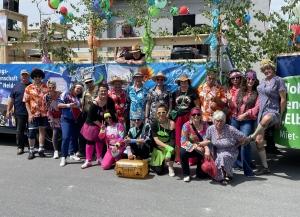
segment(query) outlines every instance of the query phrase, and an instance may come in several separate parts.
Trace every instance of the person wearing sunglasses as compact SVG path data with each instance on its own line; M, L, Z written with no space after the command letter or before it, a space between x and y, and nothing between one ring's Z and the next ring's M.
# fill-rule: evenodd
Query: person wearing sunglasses
M101 165L102 169L107 170L111 168L115 163L117 161L120 159L125 149L124 137L125 131L124 125L121 123L117 122L117 118L110 113L109 112L105 112L104 114L104 118L106 127L101 129L99 135L100 140L104 140L107 146L107 150L105 154L101 163Z
M126 144L126 148L128 159L132 160L135 159L148 159L150 155L152 148L151 127L148 123L144 123L143 119L142 118L142 114L135 114L133 117L132 121L134 124L134 126L130 128L127 135L124 140Z
M275 64L269 59L263 59L260 64L260 68L261 72L266 76L261 82L257 88L260 102L259 107L260 107L258 116L257 120L258 124L253 134L249 135L251 139L255 139L257 147L258 153L260 157L262 163L262 167L257 171L256 170L256 175L268 174L270 171L267 163L265 146L266 142L264 137L266 129L273 127L280 127L282 123L283 116L285 112L287 104L287 88L283 79L276 75L275 68Z
M175 142L174 141L174 133L175 125L174 121L170 120L167 115L167 107L162 104L158 105L156 113L157 117L156 121L153 122L151 126L152 136L154 141L154 145L153 150L151 157L150 165L153 171L159 175L163 175L165 167L165 162L168 167L169 176L174 177L175 173L173 166L175 158L174 149Z
M90 75L85 75L84 78L85 89L82 95L81 102L82 108L82 112L78 120L79 126L81 128L85 122L87 117L87 115L89 108L93 103L93 101L97 96L98 91L98 87L95 85L94 80L92 77L92 75L88 74ZM87 142L82 135L79 135L78 150L76 154L77 157L81 157L85 156L85 151L84 149Z
M183 173L184 178L183 179L184 182L189 182L191 179L190 172L190 168L188 160L192 157L197 159L197 163L196 176L198 178L205 178L208 176L201 170L201 164L204 157L210 160L210 152L208 146L199 146L203 140L204 135L205 137L206 130L208 126L206 122L202 122L201 109L196 107L191 110L190 120L185 123L182 128L181 137L181 147L180 151L181 165Z
M154 87L150 89L147 95L147 99L145 112L146 122L152 123L155 120L156 116L156 109L158 104L163 104L167 106L168 110L168 115L170 110L171 112L172 106L172 96L171 92L167 90L165 83L166 81L166 76L161 72L159 72L151 78L156 83Z
M257 89L259 82L256 75L256 72L252 70L248 70L246 73L245 79L243 80L240 88L236 94L234 94L230 101L230 107L232 116L230 122L232 126L241 131L248 137L254 130L255 124L259 110L259 101ZM251 161L251 146L252 145L248 144L241 147L240 152L240 160L238 157L236 164L240 166L244 171L244 176L252 176L254 175L253 171L251 167L252 162Z

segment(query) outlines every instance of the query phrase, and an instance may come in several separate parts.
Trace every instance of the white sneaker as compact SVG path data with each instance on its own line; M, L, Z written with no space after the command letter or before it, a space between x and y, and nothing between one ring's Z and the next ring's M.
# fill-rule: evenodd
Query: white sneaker
M176 176L175 175L175 172L173 167L169 166L168 168L169 172L169 176L172 177Z
M183 179L184 182L190 182L191 178L190 180L190 176L185 176Z
M58 159L59 158L59 154L58 151L54 151L53 158L54 159Z
M81 159L77 156L74 154L75 155L71 155L70 158L72 160L76 161L80 161Z
M61 158L60 166L63 167L66 165L66 158L64 157Z
M86 160L84 164L82 166L81 164L81 169L84 169L92 166L92 163Z

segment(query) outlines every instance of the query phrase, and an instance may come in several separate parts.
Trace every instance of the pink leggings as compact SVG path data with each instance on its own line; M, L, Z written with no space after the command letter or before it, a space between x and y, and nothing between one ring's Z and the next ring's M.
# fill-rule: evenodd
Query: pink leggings
M103 150L103 143L100 141L96 141L95 145L93 144L86 144L86 160L90 162L92 161L92 159L94 151L94 146L96 150L96 156L98 161L101 158Z
M102 169L107 170L111 168L115 162L119 160L121 156L125 149L125 147L123 146L119 148L121 154L115 158L112 156L111 152L111 148L109 147L106 152L102 161L101 165Z

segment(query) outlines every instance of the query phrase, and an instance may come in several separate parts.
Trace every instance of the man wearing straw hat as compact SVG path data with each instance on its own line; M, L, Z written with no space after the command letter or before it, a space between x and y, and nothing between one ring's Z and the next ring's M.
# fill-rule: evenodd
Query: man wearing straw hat
M121 63L141 65L145 63L145 54L143 53L142 52L139 45L133 45L130 51L128 51L128 55L117 58L116 61L117 63Z

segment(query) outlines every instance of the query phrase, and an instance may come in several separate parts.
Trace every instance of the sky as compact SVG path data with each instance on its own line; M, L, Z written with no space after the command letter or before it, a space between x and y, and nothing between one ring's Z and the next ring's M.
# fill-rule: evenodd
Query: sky
M32 0L20 0L20 13L24 14L28 16L28 24L40 22L39 21L39 13L36 7L32 2ZM51 19L55 22L59 23L59 16L61 15L55 14L54 15L54 11L48 7L47 3L43 0L41 0L41 9L43 14L52 14ZM272 0L271 3L271 10L274 11L278 11L283 4L284 4L284 0ZM67 2L71 2L75 4L81 0L66 0L62 3L66 5L68 9L74 13L75 16L77 14L69 8ZM49 17L49 15L43 15L43 19ZM2 8L2 0L0 0L1 2L0 8ZM263 0L261 1L265 1L267 0Z

